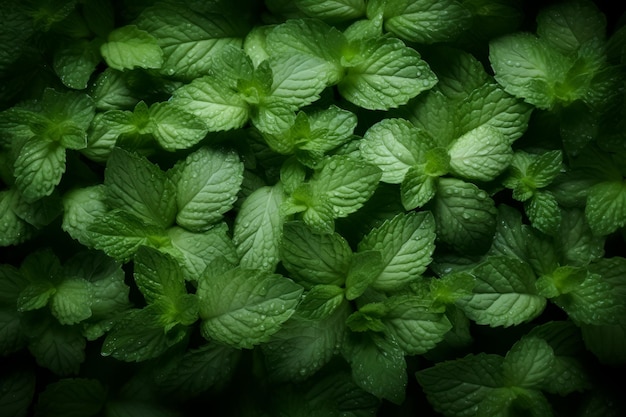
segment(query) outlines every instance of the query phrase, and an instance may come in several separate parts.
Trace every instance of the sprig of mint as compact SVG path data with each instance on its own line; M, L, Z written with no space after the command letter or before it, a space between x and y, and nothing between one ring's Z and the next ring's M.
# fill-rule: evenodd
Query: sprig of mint
M0 415L49 417L150 415L167 417L207 413L226 416L363 416L382 415L505 416L617 416L626 406L617 386L626 357L626 259L623 249L626 223L625 149L625 23L600 2L584 0L551 1L539 7L509 0L266 0L212 1L6 0L0 8L0 334Z

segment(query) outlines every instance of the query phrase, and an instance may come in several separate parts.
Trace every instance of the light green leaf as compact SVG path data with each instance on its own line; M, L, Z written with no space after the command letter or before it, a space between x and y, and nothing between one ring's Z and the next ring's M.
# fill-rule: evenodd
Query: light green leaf
M320 77L325 80L326 85L332 85L340 81L343 75L343 69L340 62L342 50L347 42L342 33L334 27L315 19L293 19L274 27L266 36L266 47L270 57L277 56L285 56L304 55L313 60L307 60L307 67L316 69Z
M328 199L334 213L334 218L345 217L361 208L374 192L383 172L377 167L359 160L350 156L338 155L324 159L319 165L319 170L316 170L311 178L310 183L313 188L315 195Z
M191 147L200 141L204 138L208 130L204 122L194 115L186 112L169 102L154 103L150 108L150 119L153 124L151 131L161 146L166 150L172 151L178 149L186 149Z
M191 80L207 74L214 64L213 59L227 46L241 47L243 37L248 29L241 19L234 19L230 16L209 11L203 13L194 11L180 3L174 4L161 3L143 10L137 21L138 27L152 34L163 53L163 64L160 71L165 75L179 77L187 80Z
M147 303L152 304L164 298L173 300L178 297L186 293L184 278L181 270L177 262L170 256L155 249L143 246L138 249L134 259L134 278L135 282L145 299Z
M434 197L437 191L437 187L439 178L436 176L432 176L424 173L424 166L417 165L410 168L406 173L400 187L402 205L407 210L411 210L422 207Z
M384 10L384 29L405 40L422 44L428 44L453 40L469 26L471 15L470 11L457 1L451 0L419 0L415 1L401 0L387 1Z
M437 78L428 65L415 50L406 46L398 39L384 37L362 40L356 48L355 58L348 58L344 64L347 68L347 72L338 85L339 91L344 98L356 105L371 110L386 110L403 105L423 91L430 89L436 84Z
M352 255L352 251L347 241L337 233L325 234L315 232L302 222L288 222L284 226L281 250L281 261L292 277L307 288L320 284L343 286L347 275Z
M555 354L553 350L547 342L542 338L526 336L514 344L507 353L503 362L502 367L503 375L507 385L532 389L537 389L542 385L545 380L549 378L554 371L554 365L556 361Z
M107 163L104 182L106 188L107 202L111 207L123 210L149 223L162 227L167 227L173 224L176 213L176 190L173 183L159 167L153 164L143 156L117 148L112 151Z
M183 228L175 226L167 229L167 236L172 246L167 245L160 248L161 251L168 253L177 259L180 265L184 270L186 279L195 281L210 264L215 259L222 257L228 262L234 265L239 261L239 257L237 253L236 248L229 235L228 226L224 223L220 223L205 232L197 233L191 232Z
M344 302L344 296L345 290L337 285L330 285L320 284L312 287L304 295L297 309L296 314L299 317L308 320L324 320L334 313L337 308Z
M429 368L421 370L416 373L417 380L424 390L429 401L435 410L445 415L452 415L460 417L474 417L479 404L495 394L498 389L504 386L502 371L503 357L492 354L480 353L475 355L468 355L462 358L440 362Z
M556 84L564 81L570 65L569 60L542 40L531 34L520 32L491 40L489 60L495 73L495 79L504 86L505 91L530 103L541 109L551 109L560 98L556 90Z
M424 163L426 152L434 146L434 142L428 133L414 126L406 120L397 118L387 118L375 124L368 129L359 143L359 147L362 157L367 161L379 167L382 171L381 181L396 184L401 183L409 169L419 163Z
M494 179L504 171L508 166L513 156L513 152L505 136L497 129L488 125L482 125L468 132L456 140L449 149L450 161L450 166L452 173L464 178L481 181L490 181Z
M363 338L357 342L351 350L349 360L352 370L353 380L364 390L371 393L380 398L386 399L396 404L403 404L408 379L406 371L406 363L403 352L395 344L380 337L372 336L371 340Z
M587 202L585 208L585 214L588 222L595 235L607 235L626 225L626 186L623 181L618 181L608 182L609 181L596 184L591 187L588 192Z
M408 213L401 213L369 232L358 245L359 252L369 250L379 251L382 255L383 268L372 284L373 288L383 291L397 289L420 277L426 270L431 261L435 246L435 222L430 212L410 212Z
M429 303L419 297L411 296L395 296L385 300L386 311L382 319L385 327L384 332L408 355L422 354L434 348L438 343L442 341L446 333L452 328L452 324L447 317L443 308L435 308Z
M19 150L14 165L15 184L24 197L28 201L33 201L52 194L55 188L60 182L65 169L66 154L65 148L58 143L49 141L36 136L25 142Z
M178 210L176 216L177 224L191 231L202 231L207 230L215 223L221 220L224 213L232 209L243 180L243 164L236 153L216 150L206 147L202 147L187 156L184 160L180 160L168 173L176 188L176 200Z
M437 234L440 241L450 246L459 253L474 254L484 252L490 244L496 226L495 222L496 212L494 201L490 198L486 192L480 189L474 184L451 178L440 178L438 182L437 194L433 202L433 213L437 226Z
M107 42L100 46L101 53L106 62L110 67L121 71L138 67L143 68L160 68L163 63L163 52L159 46L155 37L133 25L129 25L115 29L109 33Z
M275 98L288 105L291 109L298 108L308 105L319 99L320 93L328 86L328 63L318 58L300 54L284 54L269 57L270 66L272 70L273 79L270 91L271 97Z
M89 240L90 236L88 232L89 225L95 222L109 210L105 202L106 198L106 191L104 185L100 184L98 185L75 189L70 191L63 196L63 212L62 229L72 237L86 246L93 246L93 242Z
M49 303L52 314L56 317L61 324L70 325L75 324L87 319L92 316L91 305L91 296L89 284L84 278L66 278L60 283L55 285L54 294L51 298Z
M561 221L561 210L553 194L548 191L537 191L530 200L527 201L524 205L526 213L532 225L542 232L551 235L555 234L559 228Z
M242 267L269 270L274 270L279 260L279 253L281 245L281 235L285 218L280 209L284 199L282 186L279 182L277 185L258 188L244 200L235 220L233 236L233 241L237 248L237 252L241 258Z
M204 338L213 339L237 348L250 348L269 339L294 312L303 290L301 286L280 275L258 270L250 270L237 267L224 273L212 275L210 271L199 282L197 293L200 300L200 315L202 319L201 330Z
M183 86L174 91L172 98L169 102L194 115L205 123L209 131L218 131L236 129L241 127L247 122L250 115L249 105L241 95L220 79L209 76L204 76L195 79L190 83Z
M314 0L296 0L295 3L298 8L308 16L327 21L336 22L356 19L365 15L365 4L364 0L326 0L322 1Z
M546 299L538 294L535 284L534 273L528 264L513 258L500 256L496 257L490 257L471 271L477 281L471 296L458 299L455 304L463 310L469 318L479 324L485 324L493 327L517 325L531 320L541 314L546 306Z
M377 278L384 267L383 262L383 258L380 251L376 250L364 250L353 254L347 276L345 282L346 291L345 296L347 300L353 300L361 296Z
M129 260L139 247L143 245L157 247L167 244L169 240L165 233L165 230L156 226L146 223L140 219L124 211L114 210L101 217L95 222L89 225L87 232L89 236L89 241L93 243L94 248L104 251L106 254L119 261L125 262Z

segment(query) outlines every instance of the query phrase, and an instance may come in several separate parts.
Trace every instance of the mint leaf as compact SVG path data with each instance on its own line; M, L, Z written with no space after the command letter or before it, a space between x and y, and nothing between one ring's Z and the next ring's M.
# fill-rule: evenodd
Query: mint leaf
M586 217L593 232L598 235L604 235L612 233L626 224L626 188L623 182L619 182L615 181L611 182L606 181L595 184L589 189L585 211Z
M358 245L358 251L375 250L381 252L383 269L373 280L372 287L379 290L389 290L398 289L416 279L425 272L432 259L431 257L435 248L435 221L429 212L412 212L405 214L399 214L384 223L379 227L372 230Z
M344 323L348 313L347 303L337 305L334 310L323 318L301 318L298 313L284 323L279 331L272 335L262 348L271 379L277 381L301 381L314 375L336 355L344 340L346 328Z
M207 74L213 63L212 59L224 48L230 45L235 46L240 46L247 27L241 20L236 20L227 14L222 14L215 11L200 12L181 4L169 4L163 3L145 9L138 18L137 26L146 31L153 37L162 51L163 64L158 67L164 75L180 77L186 80L191 80Z
M231 346L241 348L250 348L269 339L294 312L303 290L301 286L280 275L267 272L237 267L223 273L211 274L210 270L200 279L197 294L200 300L201 331L205 338L218 340Z
M342 96L352 103L364 108L372 110L387 110L405 104L420 93L433 87L437 80L435 75L426 63L414 49L406 47L401 40L390 38L365 39L356 46L350 46L356 49L354 53L355 58L344 58L347 72L337 86Z
M101 184L93 186L71 190L63 196L63 213L62 228L66 232L73 238L87 246L93 246L93 242L90 241L90 235L88 232L88 226L96 221L109 210L105 202L106 198L106 193L105 186Z
M233 90L228 84L220 79L209 76L205 76L195 79L190 83L178 88L173 94L171 103L185 111L194 115L205 123L209 131L220 131L240 128L247 122L250 115L249 105L244 98L238 92Z
M284 226L281 250L281 261L293 278L306 287L310 287L319 284L343 286L348 271L352 256L352 251L347 241L337 233L328 234L315 232L302 222L288 222Z
M513 258L499 256L497 257L490 257L472 270L476 283L471 296L457 299L456 303L470 319L480 324L486 324L492 326L503 326L507 327L529 321L541 314L546 304L546 299L539 295L535 287L535 279L532 270L528 264Z
M308 16L317 18L328 21L343 21L350 20L361 17L365 14L365 2L362 0L327 0L323 1L307 0L296 0L295 3L298 8Z
M84 278L66 278L60 283L54 286L54 294L51 298L49 304L52 314L58 319L61 324L76 324L92 316L90 305L91 293L89 284Z
M283 55L274 56L269 57L270 66L272 71L272 83L269 93L270 97L274 98L287 105L292 109L294 107L299 108L312 103L318 99L323 90L327 87L328 77L326 73L329 69L326 62L315 57L298 54L285 54Z
M330 285L320 284L312 287L304 294L296 312L296 316L309 320L323 320L332 314L344 301L344 292L347 293L344 289L336 285Z
M509 385L526 388L535 389L542 385L544 381L550 377L553 372L555 360L555 356L554 352L548 343L540 338L528 337L524 337L515 343L507 353L503 362L502 367L505 383Z
M24 143L20 148L15 163L14 173L16 186L27 200L33 201L51 194L55 188L60 183L62 175L65 171L65 148L58 143L45 140L35 136Z
M434 146L433 141L429 135L424 131L415 127L405 119L385 119L370 127L366 132L363 138L358 144L363 158L379 167L382 172L381 181L394 184L401 183L410 168L424 162L426 152Z
M454 39L468 27L471 15L461 2L450 0L441 1L427 0L420 0L416 2L400 1L387 2L384 7L384 28L388 31L401 38L409 41L424 44L449 41Z
M489 181L494 179L507 168L513 156L513 152L506 137L500 131L493 127L486 125L482 125L458 138L452 145L449 150L451 172L461 177L474 180L485 181Z
M145 31L140 29L134 25L129 25L113 30L108 36L107 42L103 44L100 48L101 53L106 62L110 67L121 71L138 67L143 68L160 68L163 63L163 52L157 43L157 39Z
M38 364L47 369L60 376L76 375L81 365L85 360L85 350L86 342L78 326L72 326L62 325L51 317L43 317L39 316L37 320L30 320L26 323L27 331L30 336L28 342L28 349L35 358Z
M280 208L284 200L282 186L278 184L271 187L267 186L259 188L247 197L240 209L235 220L233 235L233 241L237 248L237 252L241 258L241 265L247 268L254 268L268 270L273 270L278 262L281 243L281 236L282 228L285 218L281 213Z
M203 139L207 133L207 129L204 122L192 114L184 111L172 104L167 102L161 102L150 106L150 118L153 124L151 131L161 146L167 150L186 149L191 147Z
M0 380L0 407L8 414L20 417L25 416L35 393L35 385L36 379L34 373L27 371L18 370L20 371L9 371L4 374Z
M408 378L406 372L406 364L403 352L393 343L379 337L372 336L371 338L361 338L351 349L349 359L354 380L362 389L375 395L380 398L385 398L396 404L402 403L405 397L405 391Z
M204 231L220 220L224 214L232 208L241 183L243 179L243 165L235 153L215 150L207 147L202 147L189 155L174 166L168 173L176 188L176 198L177 206L176 223L192 231Z
M102 383L96 379L80 378L65 378L53 383L49 384L41 394L36 409L37 415L44 415L52 417L82 415L87 417L97 415L104 406L106 397L106 390Z
M183 274L175 260L169 256L151 248L143 246L138 249L134 259L134 278L138 288L141 292L148 304L152 304L164 298L173 299L186 293Z
M423 354L435 347L452 327L451 323L444 313L443 309L434 308L428 303L417 297L409 296L389 297L385 302L386 311L382 320L385 327L384 333L389 337L408 355Z
M475 355L469 355L455 360L439 362L432 367L421 370L416 373L417 379L435 410L445 415L453 415L463 417L474 416L480 404L494 394L504 385L504 381L501 370L504 361L503 357L492 354L480 353Z
M495 229L496 210L493 201L484 190L479 189L476 185L452 178L441 178L438 183L436 196L433 202L433 213L437 227L438 239L461 253L475 254L483 252L489 243Z
M534 194L532 198L525 203L525 210L529 219L534 227L546 234L554 234L559 228L561 220L561 212L557 202L553 194L547 191L539 191Z
M117 148L111 154L107 162L104 182L107 194L107 203L114 208L121 209L147 222L158 226L165 227L172 225L176 214L175 186L165 173L142 156Z
M67 44L59 48L54 55L53 68L65 86L75 89L81 90L87 88L90 79L101 59L98 42L83 40L78 40Z

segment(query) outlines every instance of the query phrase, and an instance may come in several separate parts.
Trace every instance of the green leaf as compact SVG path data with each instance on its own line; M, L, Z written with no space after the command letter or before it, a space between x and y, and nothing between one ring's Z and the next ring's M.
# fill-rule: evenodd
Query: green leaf
M422 354L432 349L443 340L445 334L452 328L452 324L444 313L444 309L435 308L420 298L412 296L397 296L389 298L384 302L387 310L382 320L385 326L385 334L389 337L408 355Z
M517 97L522 98L529 103L541 109L551 109L560 98L556 90L557 83L563 82L565 78L570 65L570 61L553 48L545 41L531 34L519 32L501 37L491 41L489 58L495 74L495 78L504 88L509 93Z
M550 377L554 370L555 356L554 352L548 343L540 338L527 336L515 343L507 353L503 362L502 367L503 375L507 385L532 389L536 389L542 385L544 381Z
M312 287L306 292L297 308L296 315L307 320L323 320L332 315L335 310L343 303L345 290L337 285L330 285L320 284Z
M591 1L575 1L574 2L548 6L542 9L537 16L537 34L564 54L576 54L585 43L599 39L604 40L606 29L606 18Z
M546 299L538 294L535 284L535 278L532 270L528 264L513 258L501 256L497 257L490 257L471 271L477 280L471 296L458 299L455 304L463 310L469 318L479 324L485 324L493 327L517 325L531 320L542 313L546 305Z
M197 348L191 349L176 357L161 370L157 374L156 381L159 388L170 395L175 395L182 399L188 400L201 394L214 387L221 387L229 381L235 369L240 357L240 351L232 348L215 343L208 343Z
M408 379L406 372L406 363L403 352L394 343L373 335L371 339L361 338L351 349L349 360L352 370L352 376L357 385L378 397L386 399L396 404L402 404L405 398L405 392Z
M496 226L495 222L496 212L494 201L488 196L486 192L480 189L474 184L451 178L440 178L438 182L437 194L433 202L433 213L437 227L437 235L438 239L460 253L477 254L484 252L491 241Z
M561 210L562 217L559 232L555 238L555 245L560 255L566 264L579 266L586 265L601 258L604 254L604 249L605 239L601 236L594 236L586 219L583 209L570 209L568 210Z
M63 212L62 229L72 237L86 246L93 246L93 242L90 243L88 229L89 225L95 222L109 210L105 202L106 198L106 191L104 185L100 184L83 188L78 188L70 191L63 196Z
M75 324L87 319L92 316L91 305L91 294L89 284L84 278L66 278L60 283L55 285L54 292L49 304L52 313L58 320L62 324L68 325Z
M168 245L160 247L161 251L168 253L176 258L180 265L184 270L186 279L191 280L198 280L203 271L208 267L213 260L222 257L232 264L236 264L239 260L236 248L229 234L228 228L225 223L220 223L205 232L190 232L183 228L179 227L172 227L167 230L167 237L171 246Z
M425 206L436 194L439 177L424 173L424 166L417 165L410 168L405 175L400 188L402 205L407 210L411 210Z
M301 222L289 222L284 225L280 256L284 266L295 280L305 286L310 287L320 284L342 286L348 273L352 256L352 251L347 241L338 233L325 234L315 232L305 224Z
M246 198L239 211L235 220L233 236L233 241L237 248L237 252L241 258L241 265L246 268L273 270L276 266L279 260L281 244L281 234L285 218L280 210L284 198L282 186L278 184L273 186L267 186L258 188Z
M372 196L382 175L381 169L350 156L338 155L326 158L312 176L310 182L316 195L327 198L332 208L335 218L345 217L361 208L366 201Z
M347 300L354 300L363 294L367 289L377 278L384 267L383 262L383 258L380 251L376 250L365 250L353 254L350 265L345 284L346 290L345 295Z
M382 172L381 180L388 183L396 184L401 183L410 168L425 161L427 151L434 147L434 142L428 133L414 126L406 120L397 118L387 118L375 124L368 129L359 144L362 157L367 161L379 167Z
M62 176L65 171L65 161L66 157L65 148L58 143L49 141L39 137L35 136L24 143L19 150L14 165L15 184L26 200L33 201L52 194L56 186L60 183Z
M90 89L90 93L98 110L115 110L131 108L136 105L139 100L135 95L136 94L129 85L129 78L127 74L110 68L106 68L98 75Z
M507 138L497 129L487 125L483 125L470 131L459 138L453 143L449 150L450 160L450 166L452 173L464 178L481 181L489 181L494 179L499 175L508 167L513 155L513 151L508 143Z
M397 289L420 277L426 270L432 259L431 257L435 248L435 222L430 212L411 212L399 214L368 233L358 245L358 251L374 250L379 251L382 255L383 268L372 284L373 288L384 291Z
M125 312L123 316L117 320L114 326L107 334L102 345L101 352L102 356L110 356L123 362L140 362L160 356L170 348L185 338L187 330L179 326L166 331L160 321L161 313L157 305L150 305L141 309L135 309Z
M167 102L159 102L149 107L150 119L153 123L151 131L160 145L166 150L173 151L173 150L190 148L204 138L208 130L204 122L194 115L183 110L171 103Z
M146 223L140 219L124 211L115 210L108 213L89 226L87 232L89 236L89 241L93 243L93 247L103 251L108 255L117 260L125 262L129 260L141 245L157 247L162 246L170 241L166 234L164 229Z
M258 270L253 270L237 267L223 273L212 275L210 271L199 282L197 293L200 300L200 316L202 320L201 328L203 336L208 339L214 339L234 347L243 348L250 348L269 339L294 312L303 291L302 287L280 275Z
M365 15L365 2L362 0L326 0L322 1L310 0L296 0L295 3L298 8L308 16L332 22L343 21L355 19Z
M206 147L202 147L177 163L168 174L176 188L177 213L176 218L177 224L192 231L204 231L222 219L223 214L232 209L243 178L243 164L239 159L238 155L232 152L219 151Z
M0 246L7 246L20 244L29 239L34 231L32 227L17 215L13 209L14 203L19 197L19 193L16 189L0 191Z
M420 93L433 87L437 81L435 74L431 71L428 65L414 49L408 47L398 39L383 37L384 38L367 39L359 42L354 53L355 57L344 58L347 72L338 85L339 92L348 101L361 107L371 110L386 110L406 104L411 98L415 97Z
M475 355L468 355L462 358L437 363L432 367L421 370L416 373L417 380L424 390L429 401L435 410L445 415L452 415L462 417L474 417L480 403L496 393L499 388L504 386L504 380L502 374L503 357L492 354L480 353Z
M222 14L210 9L205 12L193 10L180 3L174 4L161 3L143 10L137 21L138 27L150 33L155 39L163 54L163 63L160 70L164 75L180 77L186 80L191 80L207 74L214 64L213 59L227 46L241 47L243 37L248 29L246 24L241 22L245 19L234 19L228 14Z
M323 90L327 87L329 75L327 73L329 69L328 63L315 57L299 54L285 54L283 55L273 55L269 57L270 66L272 71L272 84L269 93L271 97L276 99L280 102L288 105L291 110L305 106L312 103L318 99Z
M0 407L6 415L18 417L22 417L26 416L30 405L34 399L36 378L34 372L30 371L19 370L17 371L6 371L0 379Z
M70 326L62 325L51 317L45 317L37 316L36 322L32 319L25 323L29 337L28 345L28 349L35 358L39 366L47 369L60 376L77 375L81 364L85 359L85 347L86 345L85 338L81 335L80 326Z
M70 88L81 90L87 88L90 79L101 59L98 42L83 40L78 40L73 42L69 42L58 49L54 56L53 67L55 72L59 77L64 85Z
M276 26L266 36L266 48L270 56L284 56L303 55L314 60L308 60L307 67L316 68L318 73L325 81L326 85L332 85L340 81L343 75L343 70L340 63L342 50L347 42L342 33L334 27L315 19L294 19Z
M72 417L82 416L87 417L97 415L104 408L107 393L105 388L100 381L95 379L81 378L65 378L47 385L39 397L36 408L36 415L54 417L59 417L63 416Z
M270 377L274 381L285 381L290 382L301 381L314 375L335 356L342 345L346 333L345 320L349 310L347 302L339 305L324 318L301 318L298 313L284 323L279 331L272 335L268 341L261 345Z
M183 86L174 91L172 98L170 102L181 109L194 115L205 123L208 131L220 131L241 128L247 122L250 115L249 105L241 95L220 79L209 76L204 76L195 79L190 83Z
M452 0L421 0L415 1L395 0L387 2L384 9L384 28L402 39L422 44L428 44L453 40L469 26L471 14L460 2Z
M109 33L107 41L100 48L101 53L109 67L122 71L127 69L142 68L160 68L163 63L163 52L159 46L155 37L134 25L128 25L116 29Z
M184 277L177 262L170 256L152 248L142 246L138 250L134 258L134 280L145 299L148 304L152 304L162 299L174 299L186 293Z
M594 234L599 235L607 235L626 225L626 187L623 181L618 181L608 182L609 181L596 184L591 187L588 192L587 203L585 207L585 215Z
M542 232L550 235L555 234L559 228L561 221L561 210L553 194L548 191L537 191L530 200L527 201L524 206L527 215L533 226Z
M176 190L174 185L164 172L145 158L137 154L116 148L111 154L107 162L104 182L107 194L107 203L111 206L125 211L149 223L162 227L167 227L173 224L176 213Z

